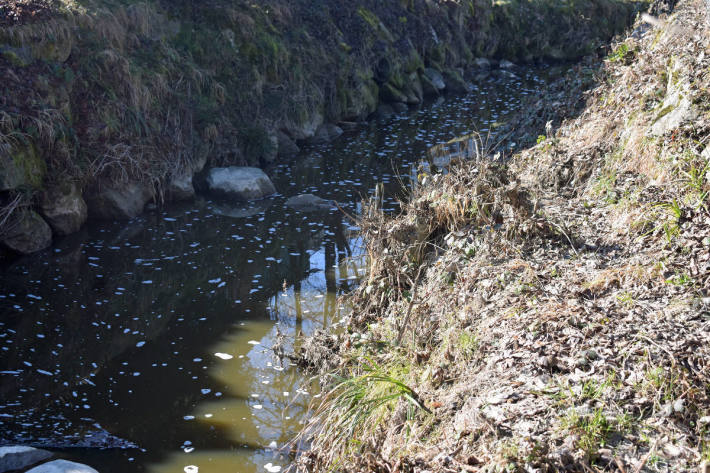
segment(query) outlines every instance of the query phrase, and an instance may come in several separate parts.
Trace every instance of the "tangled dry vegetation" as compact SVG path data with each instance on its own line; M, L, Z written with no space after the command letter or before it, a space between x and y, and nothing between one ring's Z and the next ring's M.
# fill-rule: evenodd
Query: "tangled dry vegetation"
M322 334L304 345L303 357L340 374L302 436L313 442L296 467L304 471L450 472L647 471L707 471L710 454L710 220L709 202L710 56L705 7L700 0L682 0L671 16L639 23L629 38L618 44L603 66L602 82L587 94L584 112L505 164L479 158L460 165L445 175L425 176L402 215L391 221L373 211L363 224L371 255L369 278L350 299L355 309L342 334Z

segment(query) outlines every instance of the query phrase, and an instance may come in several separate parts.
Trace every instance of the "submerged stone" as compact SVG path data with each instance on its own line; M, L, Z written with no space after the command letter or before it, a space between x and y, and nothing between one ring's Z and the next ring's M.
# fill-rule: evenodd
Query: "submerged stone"
M285 203L286 206L301 211L306 211L326 210L336 208L335 202L327 200L312 194L302 194L289 198Z
M7 446L5 447L0 447L0 473L17 470L21 470L51 457L53 454L47 451L27 446Z

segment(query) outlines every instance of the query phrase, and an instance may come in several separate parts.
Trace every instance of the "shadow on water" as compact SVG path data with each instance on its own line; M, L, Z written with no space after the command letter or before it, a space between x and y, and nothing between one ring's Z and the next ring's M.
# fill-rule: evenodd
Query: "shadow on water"
M279 449L298 431L315 390L301 372L273 358L270 348L280 334L292 343L298 332L309 334L340 319L347 308L338 307L337 296L354 288L364 268L363 245L352 222L336 210L305 213L285 208L285 198L309 192L338 202L348 213L358 214L362 198L370 194L379 181L385 184L384 210L394 211L427 148L476 128L483 132L515 111L523 97L543 83L532 70L523 78L483 82L468 95L441 101L384 122L373 122L329 145L305 149L296 160L280 164L268 170L281 194L252 205L206 200L151 210L139 218L124 224L92 224L89 229L61 241L42 255L17 261L0 273L0 443L22 443L59 449L64 456L90 464L104 473L130 471L169 472L197 466L200 472L223 471L249 472L286 465L288 458Z

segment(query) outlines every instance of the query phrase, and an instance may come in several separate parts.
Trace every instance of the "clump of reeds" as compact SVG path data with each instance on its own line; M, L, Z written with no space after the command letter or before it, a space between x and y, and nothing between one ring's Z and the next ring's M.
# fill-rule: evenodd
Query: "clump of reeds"
M382 427L381 422L390 416L401 401L407 406L407 418L414 416L417 411L430 412L412 388L371 359L367 359L360 368L360 372L346 377L334 376L335 384L325 395L315 414L295 442L311 441L311 449L320 453L318 461L328 465L338 465L352 455L356 455L360 450L360 446L377 433L378 429Z

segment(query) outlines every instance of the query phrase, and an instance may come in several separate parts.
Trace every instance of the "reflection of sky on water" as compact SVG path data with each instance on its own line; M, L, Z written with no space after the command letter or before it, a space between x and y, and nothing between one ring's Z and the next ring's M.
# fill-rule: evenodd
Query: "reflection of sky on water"
M269 312L276 323L251 321L239 323L239 330L228 334L210 348L218 359L208 371L215 384L223 387L219 397L200 402L188 416L188 422L198 422L210 427L217 427L231 444L243 447L227 451L210 449L209 444L204 445L197 439L189 439L183 452L173 453L167 459L149 470L155 473L178 471L190 466L197 466L200 472L259 471L269 463L272 470L279 466L285 467L289 461L287 444L299 430L317 387L307 379L287 360L277 360L270 347L275 345L279 336L292 342L297 332L311 333L340 319L347 309L337 306L337 294L327 290L328 283L324 275L327 269L342 283L354 283L362 272L363 257L344 260L326 269L326 251L315 251L310 256L311 275L300 282L300 290L290 287L275 294L269 301ZM362 243L353 239L351 246L356 248ZM292 343L285 350L292 349Z

